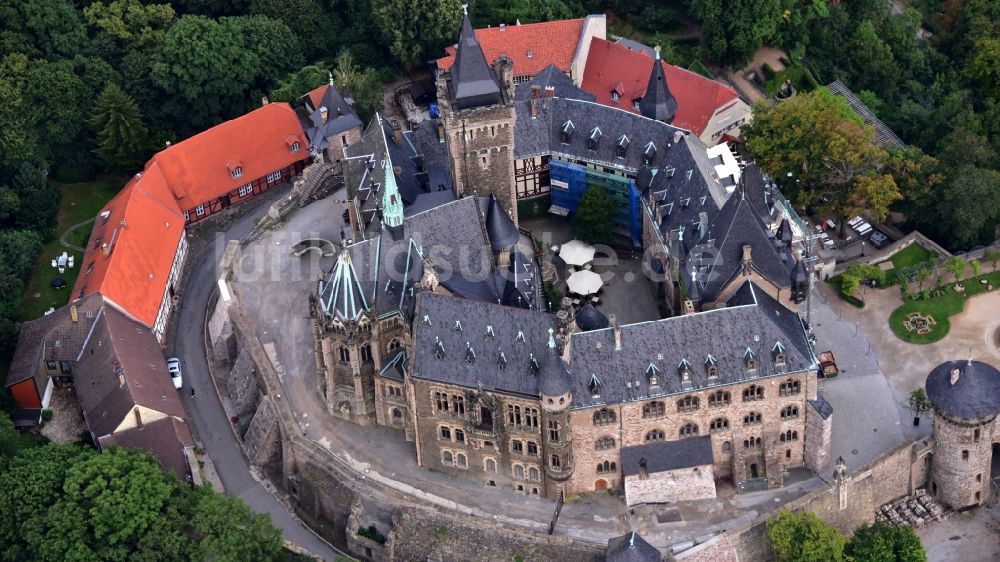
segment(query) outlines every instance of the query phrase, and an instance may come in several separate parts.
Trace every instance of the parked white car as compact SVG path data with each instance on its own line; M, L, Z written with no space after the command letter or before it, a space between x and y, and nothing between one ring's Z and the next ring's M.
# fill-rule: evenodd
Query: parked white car
M182 377L180 364L180 360L177 358L171 358L167 360L167 369L173 382L175 389L182 389Z

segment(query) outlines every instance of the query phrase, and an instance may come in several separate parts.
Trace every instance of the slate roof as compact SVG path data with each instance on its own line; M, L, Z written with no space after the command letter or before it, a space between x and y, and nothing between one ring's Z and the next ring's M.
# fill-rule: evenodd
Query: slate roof
M651 72L645 93L639 102L639 110L644 116L664 122L672 122L677 112L678 104L671 92L665 76L664 65L654 63L651 68ZM660 62L659 49L657 46L655 57L656 62Z
M765 225L742 190L738 190L727 202L711 222L704 233L692 228L684 239L688 248L693 248L696 243L713 250L697 249L688 256L682 275L690 297L704 301L713 301L731 281L743 272L743 249L746 244L751 246L752 269L782 289L792 285L791 272L795 266L787 247L782 252L777 248Z
M463 109L500 103L501 94L499 82L487 60L473 30L469 16L464 14L454 61L449 70L450 74L449 84L452 96L458 108Z
M128 449L144 451L154 456L164 472L172 472L179 478L183 480L190 475L185 449L194 447L194 442L186 422L168 416L146 424L141 428L137 427L113 434L102 436L99 440L102 449L112 445Z
M104 306L104 301L100 294L95 294L60 308L49 314L37 319L25 322L21 326L18 342L9 367L6 386L10 386L33 377L40 371L43 360L76 362L86 341L99 317ZM77 321L73 323L71 309L74 305L77 309Z
M511 218L499 203L494 193L491 193L488 199L488 204L486 212L486 226L492 248L495 251L511 247L518 241L520 234L516 226Z
M150 331L111 307L105 307L74 371L74 384L84 417L95 439L113 432L137 405L171 416L183 418L184 411L167 370L160 346Z
M475 34L488 62L492 62L501 55L509 57L514 63L513 71L515 76L534 76L551 63L564 72L569 72L584 26L585 18L576 19L484 28L475 30ZM446 51L448 55L437 60L438 68L445 71L449 70L455 62L455 47L448 47Z
M639 474L641 461L645 459L648 474L713 464L711 436L704 435L696 437L645 444L635 446L623 447L621 453L623 475L627 477Z
M608 318L588 301L583 306L578 309L575 315L575 320L577 325L581 331L589 331L607 328L610 324Z
M715 175L704 144L695 136L674 126L615 108L592 102L555 97L533 100L538 109L536 118L531 116L530 99L515 102L516 113L514 157L520 160L544 154L570 160L581 160L619 169L630 175L636 174L646 163L648 150L650 167L656 169L660 178L653 181L653 186L671 193L687 190L699 201L703 195L714 203L713 213L726 199L726 191ZM588 147L588 138L595 128L600 130L600 139L595 150ZM567 143L563 143L562 133L567 122L572 122L573 130ZM618 157L617 145L624 138L628 141L624 157ZM675 142L675 134L681 138Z
M96 219L82 259L77 264L81 270L73 289L72 298L82 298L100 292L107 300L148 326L155 324L165 293L170 271L184 232L184 218L161 169L161 159L158 155L150 160L143 172L136 174L116 196L102 208ZM104 244L108 245L109 253L105 255Z
M574 409L638 400L783 375L815 368L814 355L798 316L747 282L736 292L726 308L654 321L621 326L621 350L615 350L614 328L570 334L571 352L570 369L574 376ZM785 347L786 363L775 365L772 350L777 341ZM749 372L744 358L748 348L757 356L757 368ZM682 382L679 366L684 359L691 365L690 381ZM708 378L706 363L711 355L718 367L718 378ZM659 372L660 386L651 388L648 375L652 371ZM590 388L593 377L599 382L599 393L595 396Z
M639 112L634 106L634 100L642 98L646 93L654 58L643 52L638 52L623 45L596 37L592 39L581 87L596 96L598 102L632 112ZM663 70L671 92L677 103L677 110L673 124L701 135L715 111L737 102L739 96L731 88L693 72L662 62ZM618 102L612 98L612 91L620 84L623 91Z
M306 134L308 138L311 152L315 154L328 147L327 139L363 125L353 106L334 86L331 78L330 83L322 85L311 91L303 97L308 113ZM327 108L327 117L324 121L320 108Z
M927 377L925 385L927 395L935 408L952 417L967 419L981 419L996 416L1000 411L1000 371L988 364L979 361L965 360L945 361L935 367ZM950 384L953 369L958 369L959 376L955 384Z
M610 539L608 543L608 547L605 559L606 562L660 562L663 558L659 551L649 543L642 538L638 533L633 531L624 535Z
M532 86L538 86L540 97L545 96L546 88L549 87L553 88L554 96L562 98L575 99L586 101L596 101L596 97L576 86L568 75L552 63L543 69L530 80L517 86L515 93L515 100L531 99L533 95Z
M552 314L424 292L420 294L414 318L414 354L411 373L417 378L439 381L470 388L481 387L486 390L529 396L539 396L539 373L543 369L548 373L551 366L542 364L553 359L546 351L549 339L549 329L554 329L556 320ZM532 360L538 362L539 372L535 371ZM474 357L467 360L470 348ZM505 366L501 369L498 364L505 361Z
M833 407L820 393L815 400L810 400L810 402L816 410L819 415L824 419L828 419L833 413Z

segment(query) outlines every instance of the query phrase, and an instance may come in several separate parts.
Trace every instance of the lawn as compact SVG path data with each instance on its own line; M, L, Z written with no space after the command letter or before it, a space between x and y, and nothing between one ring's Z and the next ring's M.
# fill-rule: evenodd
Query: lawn
M962 311L967 300L973 296L985 292L986 287L980 283L980 279L987 279L995 288L1000 286L1000 270L974 278L966 279L962 281L965 287L965 294L954 291L954 282L948 284L943 294L937 297L921 300L907 300L890 315L889 322L891 330L901 339L911 343L922 344L933 343L945 337L950 329L949 317ZM922 312L933 317L936 323L928 333L921 335L906 330L903 324L907 314L916 311Z
M786 64L786 69L779 71L773 70L769 65L765 64L762 69L764 77L763 89L771 96L775 96L782 85L785 81L790 79L797 92L806 92L817 88L818 84L806 68L798 64Z
M896 284L896 272L901 269L911 267L920 263L933 261L937 258L934 253L917 243L914 243L900 251L888 260L893 264L894 269L888 271L886 277L886 286L888 286Z
M124 182L120 178L110 177L103 177L93 181L73 184L67 184L51 181L50 184L61 190L62 196L54 239L43 246L25 293L22 303L21 320L28 320L40 317L51 307L57 308L66 304L69 300L71 291L81 266L82 252L74 252L62 246L58 237L70 226L95 217L100 210L120 189ZM75 267L60 274L57 269L51 267L51 260L60 255L64 250L75 257ZM68 242L84 247L91 230L89 224L75 232L69 237ZM51 289L50 282L57 277L64 279L68 287L60 290Z

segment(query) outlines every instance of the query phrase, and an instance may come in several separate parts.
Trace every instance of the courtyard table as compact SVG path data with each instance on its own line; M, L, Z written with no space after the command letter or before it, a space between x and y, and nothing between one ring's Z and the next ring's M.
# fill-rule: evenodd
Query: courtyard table
M599 275L593 271L583 270L573 273L567 280L567 286L570 292L578 295L585 296L598 292L604 283Z
M593 260L594 259L595 249L594 247L578 240L573 240L566 243L560 248L559 253L560 258L568 265L572 265L581 266Z

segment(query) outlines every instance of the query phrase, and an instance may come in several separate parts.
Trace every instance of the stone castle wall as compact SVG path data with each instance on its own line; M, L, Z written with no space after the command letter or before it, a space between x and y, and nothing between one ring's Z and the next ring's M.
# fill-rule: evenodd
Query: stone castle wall
M627 506L643 503L665 503L715 498L716 494L715 479L711 464L700 466L649 474L648 478L643 479L636 475L626 476L624 480L627 502Z

